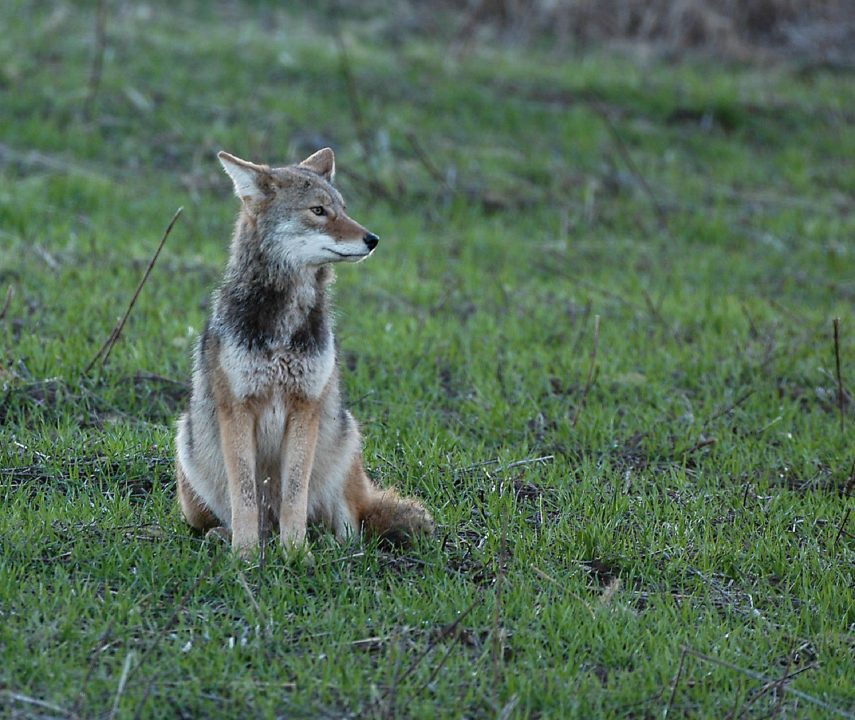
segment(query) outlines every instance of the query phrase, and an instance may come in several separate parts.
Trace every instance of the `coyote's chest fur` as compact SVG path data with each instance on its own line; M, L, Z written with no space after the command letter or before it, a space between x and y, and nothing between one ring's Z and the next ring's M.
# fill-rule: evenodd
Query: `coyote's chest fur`
M241 400L253 398L274 403L282 403L284 397L295 396L310 399L319 399L331 376L336 362L331 332L323 351L314 354L296 353L288 346L263 350L252 350L231 342L225 342L220 354L221 367L229 383L231 391L236 398Z
M291 275L287 280L272 283L263 278L242 276L222 288L214 315L214 328L219 331L222 344L219 357L220 365L229 383L231 393L239 400L272 398L283 393L307 399L317 399L322 393L334 370L335 356L333 333L326 307L326 287L332 278L332 271L326 267L316 271Z

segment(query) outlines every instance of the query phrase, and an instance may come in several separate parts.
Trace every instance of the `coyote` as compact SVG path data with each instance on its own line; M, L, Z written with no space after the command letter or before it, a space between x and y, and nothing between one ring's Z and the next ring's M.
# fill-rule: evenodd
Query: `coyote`
M329 298L334 262L359 262L372 254L380 239L347 215L341 194L332 186L336 166L332 149L324 148L297 165L273 168L248 162L222 151L218 156L242 203L224 279L212 300L212 311L196 347L190 406L177 422L176 490L185 520L196 529L231 532L232 549L245 556L258 546L265 529L278 525L282 545L291 550L305 544L307 522L320 521L342 540L361 530L400 543L433 529L431 516L419 502L375 486L364 470L359 427L342 402Z

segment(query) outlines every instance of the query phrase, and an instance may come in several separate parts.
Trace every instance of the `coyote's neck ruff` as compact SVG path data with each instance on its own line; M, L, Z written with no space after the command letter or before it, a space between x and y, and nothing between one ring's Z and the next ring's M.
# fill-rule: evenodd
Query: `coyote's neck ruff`
M334 278L329 263L362 260L371 254L380 239L346 215L343 198L333 186L334 155L325 148L298 165L276 168L249 163L223 152L219 157L243 203L224 281L215 295L211 316L196 348L191 407L178 421L176 472L181 507L187 521L196 528L209 529L221 524L231 531L233 547L245 554L258 545L265 523L278 524L281 538L286 547L304 543L307 521L321 520L341 539L362 528L399 542L432 528L430 516L419 503L375 486L364 472L357 424L341 402L328 286Z
M249 349L259 350L289 343L296 351L309 354L321 352L328 347L332 339L327 298L327 286L333 279L333 271L327 266L299 270L285 269L271 277L266 268L259 268L257 264L264 257L255 254L237 259L229 269L215 302L214 314L223 325L224 329Z

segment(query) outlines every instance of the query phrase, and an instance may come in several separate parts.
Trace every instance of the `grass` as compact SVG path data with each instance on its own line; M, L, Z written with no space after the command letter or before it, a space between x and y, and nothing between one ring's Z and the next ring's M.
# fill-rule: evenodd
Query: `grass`
M547 49L479 46L460 54L444 40L406 39L369 17L341 22L352 82L325 17L285 14L262 3L108 4L103 74L93 99L91 72L96 6L13 2L0 8L0 294L14 293L0 325L0 495L0 710L8 717L663 717L853 716L853 637L852 403L847 391L839 411L831 319L840 317L842 382L854 382L854 77L791 64L735 65L696 58L676 64L605 52L559 57ZM366 543L340 548L324 533L313 535L314 568L288 563L271 548L264 570L189 532L176 509L172 471L172 423L186 401L191 348L225 261L236 204L213 155L220 147L258 161L294 161L326 143L336 148L342 190L355 217L384 238L373 259L338 272L338 330L345 387L365 433L366 461L375 478L422 497L439 521L437 536L403 553ZM83 372L130 299L167 223L179 205L185 207L106 367Z

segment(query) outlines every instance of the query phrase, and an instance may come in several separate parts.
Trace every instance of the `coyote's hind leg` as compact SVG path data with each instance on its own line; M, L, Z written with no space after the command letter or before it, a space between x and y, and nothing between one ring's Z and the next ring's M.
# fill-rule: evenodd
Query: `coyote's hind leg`
M177 493L183 514L188 524L200 531L205 531L215 527L219 524L214 515L198 496L189 484L179 459L176 457L176 471Z

